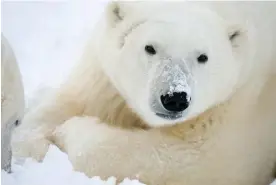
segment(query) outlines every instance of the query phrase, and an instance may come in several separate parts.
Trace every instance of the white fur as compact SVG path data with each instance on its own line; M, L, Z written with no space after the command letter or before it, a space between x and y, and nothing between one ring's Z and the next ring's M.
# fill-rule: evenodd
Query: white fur
M15 57L12 49L7 39L1 34L1 147L2 151L1 160L1 168L10 171L11 159L11 147L10 145L12 132L15 126L15 123L18 119L18 124L20 123L24 113L24 104L25 106L24 97L24 92L23 85L19 68L17 61Z
M199 122L194 120L185 124L195 124L195 128L188 131L181 125L170 128L169 133L167 129L154 129L147 131L131 131L110 127L103 123L99 124L97 119L86 117L75 117L67 121L54 131L53 139L58 146L68 154L76 170L84 172L90 177L97 175L107 179L110 176L114 176L120 180L122 180L126 177L137 179L146 184L167 185L195 185L200 184L211 185L215 184L224 185L265 185L272 181L273 170L275 169L276 156L275 135L276 124L275 123L276 117L274 113L276 108L275 100L271 101L276 93L276 77L274 76L266 85L258 103L252 103L248 94L255 87L249 87L244 91L239 93L240 96L225 107L223 106L203 116L203 120ZM202 122L208 128L202 128ZM212 125L207 125L211 123L209 119L213 119ZM234 107L237 111L231 111Z
M98 175L105 177L114 175L121 179L128 176L136 177L149 184L223 184L234 184L239 185L268 183L272 176L272 171L276 161L276 149L273 143L276 138L273 132L276 128L274 111L276 105L272 101L276 82L271 69L275 61L276 4L272 2L180 2L176 3L164 2L137 2L133 3L121 2L114 2L109 4L104 15L92 35L82 59L69 78L55 94L27 114L21 127L15 135L14 147L17 155L33 157L40 160L45 154L51 141L68 153L76 168L91 176ZM178 120L169 120L158 117L154 109L155 98L160 96L175 81L165 80L166 75L176 73L180 75L178 79L185 82L185 90L191 89L192 102ZM156 46L157 54L152 56L145 53L144 48L148 43ZM210 61L201 65L195 60L200 53L207 53ZM97 123L89 118L78 118L78 116L88 116L97 117L104 125ZM238 36L230 42L229 37L238 30ZM125 129L114 128L106 125L120 126ZM140 129L139 131L130 131L125 128ZM176 65L179 70L171 71ZM164 72L167 64L169 70ZM265 88L265 83L271 83ZM192 80L188 80L189 75Z

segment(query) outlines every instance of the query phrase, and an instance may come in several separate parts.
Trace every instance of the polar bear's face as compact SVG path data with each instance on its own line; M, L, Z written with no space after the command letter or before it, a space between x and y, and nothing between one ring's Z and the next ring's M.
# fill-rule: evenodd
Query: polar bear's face
M151 126L158 126L174 124L191 118L228 99L236 85L240 70L239 62L234 57L234 47L232 41L239 33L233 31L229 36L228 29L219 17L209 12L191 12L181 18L176 13L164 16L164 13L153 17L138 21L120 22L107 33L106 51L103 62L103 66L104 70L114 85L125 99L129 106Z

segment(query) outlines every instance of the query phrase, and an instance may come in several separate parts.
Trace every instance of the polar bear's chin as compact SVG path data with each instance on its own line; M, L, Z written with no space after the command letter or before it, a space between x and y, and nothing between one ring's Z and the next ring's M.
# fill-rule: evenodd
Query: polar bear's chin
M150 127L154 127L155 128L159 127L175 125L175 124L182 123L187 120L187 119L186 115L182 113L172 114L154 113L151 118L148 118L148 119L144 121L149 124Z
M156 113L157 116L163 119L168 120L177 120L182 118L184 116L180 113L173 114L175 113L171 114L168 114Z

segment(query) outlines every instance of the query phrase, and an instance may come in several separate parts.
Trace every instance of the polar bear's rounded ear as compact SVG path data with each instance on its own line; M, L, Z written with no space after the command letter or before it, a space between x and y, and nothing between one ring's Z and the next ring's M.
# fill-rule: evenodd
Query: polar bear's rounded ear
M113 1L108 3L106 8L105 11L106 20L108 24L112 27L117 26L115 25L122 21L123 21L125 17L127 8L126 7L128 3L128 2L117 1Z

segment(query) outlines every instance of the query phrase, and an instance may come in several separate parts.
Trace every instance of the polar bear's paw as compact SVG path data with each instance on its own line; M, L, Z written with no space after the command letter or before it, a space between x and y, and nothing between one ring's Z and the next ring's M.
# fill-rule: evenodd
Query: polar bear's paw
M48 150L51 143L50 141L45 138L40 138L38 139L24 140L20 141L16 141L12 143L13 155L17 157L32 158L38 161L42 161L44 158Z
M110 127L106 124L101 123L99 119L95 117L73 117L60 126L54 131L50 140L54 143L62 150L68 153L68 152L73 151L82 151L87 149L81 147L87 146L91 147L96 146L100 142L108 138L113 134L110 133L115 133L113 129L109 128ZM89 142L89 145L87 145L87 142Z

